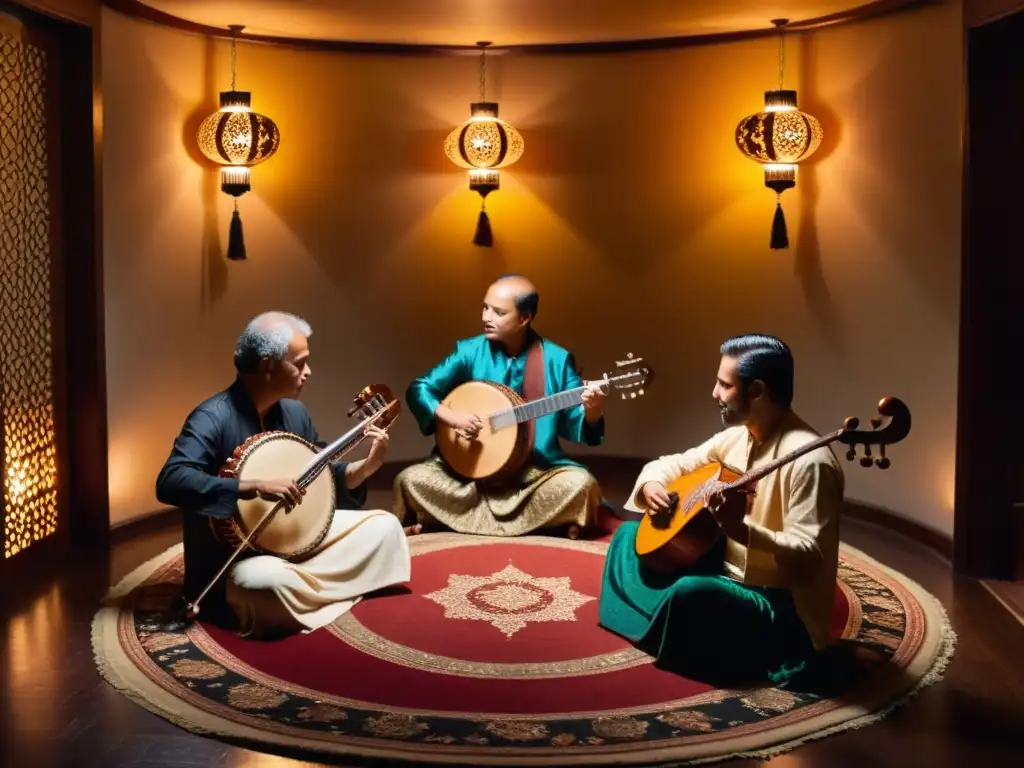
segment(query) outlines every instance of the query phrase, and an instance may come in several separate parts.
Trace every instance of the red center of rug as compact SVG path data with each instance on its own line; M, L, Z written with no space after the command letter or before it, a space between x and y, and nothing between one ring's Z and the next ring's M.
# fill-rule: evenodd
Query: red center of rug
M598 603L604 559L601 553L541 545L481 544L470 543L416 555L413 560L413 576L408 593L364 599L337 627L343 637L353 636L357 645L382 640L418 651L472 662L509 663L536 662L566 662L630 649L629 642L598 627Z
M460 538L456 541L415 543L411 583L395 591L363 600L335 626L274 642L249 641L210 627L210 637L232 655L265 675L351 702L452 712L553 714L634 708L676 702L710 691L711 687L657 669L625 640L600 627L597 614L605 556L600 545L579 543L578 548L558 540L492 542ZM835 616L840 627L847 611Z

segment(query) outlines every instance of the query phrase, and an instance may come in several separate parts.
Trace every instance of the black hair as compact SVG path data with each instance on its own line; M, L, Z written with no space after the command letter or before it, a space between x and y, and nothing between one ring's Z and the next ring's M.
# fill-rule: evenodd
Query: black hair
M721 346L721 355L731 357L737 360L737 369L745 394L749 384L756 380L760 380L765 384L770 400L777 405L787 407L792 403L794 388L794 362L792 354L788 346L776 337L758 334L748 334L729 338Z

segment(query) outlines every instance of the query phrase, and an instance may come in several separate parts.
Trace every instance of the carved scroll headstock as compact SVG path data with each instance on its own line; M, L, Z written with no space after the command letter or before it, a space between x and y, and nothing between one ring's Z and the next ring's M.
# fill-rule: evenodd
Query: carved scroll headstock
M644 389L653 379L654 373L652 368L643 365L643 358L635 357L632 353L628 353L625 360L616 361L614 373L605 373L600 381L610 387L620 391L622 399L633 399L644 395Z
M856 445L864 446L864 455L860 460L861 466L868 467L874 464L881 469L888 469L891 463L885 455L885 446L900 442L909 434L911 427L911 414L905 403L895 397L885 397L879 402L878 411L883 417L889 417L888 423L882 428L883 418L871 418L872 431L858 429L859 419L852 417L846 418L839 441L850 446L845 458L851 461L856 457ZM878 446L879 454L878 459L872 459L871 445Z
M356 416L360 419L367 419L385 410L388 411L375 420L374 425L386 431L398 417L401 410L401 404L387 385L381 384L370 384L362 390L353 400L353 405L347 413L348 417Z

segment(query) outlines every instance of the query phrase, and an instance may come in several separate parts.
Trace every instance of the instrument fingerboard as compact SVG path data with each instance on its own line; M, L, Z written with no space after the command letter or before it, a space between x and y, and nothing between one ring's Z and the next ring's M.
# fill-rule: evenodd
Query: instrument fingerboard
M490 419L491 427L498 429L541 417L545 415L581 404L585 388L581 387L517 406L507 410L496 413Z

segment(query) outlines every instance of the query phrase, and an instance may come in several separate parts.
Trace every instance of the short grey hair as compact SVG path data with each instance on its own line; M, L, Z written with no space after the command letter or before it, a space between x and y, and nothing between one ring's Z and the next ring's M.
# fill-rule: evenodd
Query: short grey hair
M269 311L261 314L251 320L238 339L234 359L236 370L241 373L253 374L259 372L260 360L264 357L283 361L287 355L289 344L295 333L300 333L308 339L313 333L309 324L301 318L288 313L277 311Z

